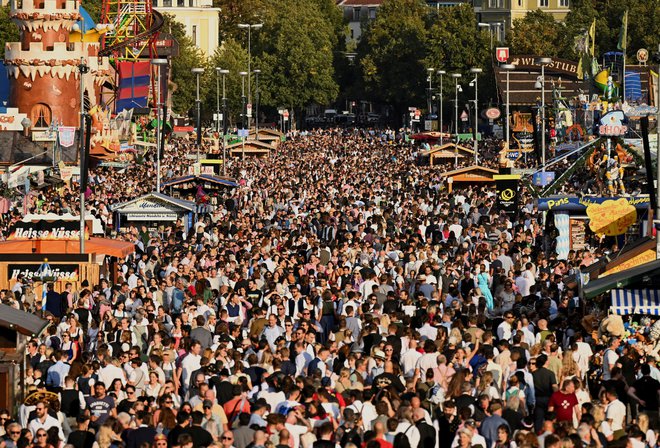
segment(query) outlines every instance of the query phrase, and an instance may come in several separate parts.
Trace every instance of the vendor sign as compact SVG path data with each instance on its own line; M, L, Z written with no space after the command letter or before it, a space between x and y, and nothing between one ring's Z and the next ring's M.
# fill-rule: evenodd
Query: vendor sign
M586 212L586 208L592 204L601 204L608 200L613 200L624 199L638 210L646 210L649 206L650 200L648 195L642 196L620 197L590 197L560 196L541 198L538 199L538 207L540 211L571 211Z
M61 220L51 221L46 221L42 220L40 221L24 222L20 221L16 223L7 238L9 240L80 240L80 225L78 221L65 221ZM85 239L89 238L88 232L85 230Z
M637 218L637 213L635 207L629 203L624 197L617 200L607 200L599 204L597 203L591 204L585 209L589 218L589 227L594 233L609 236L615 236L624 234L631 225L634 224Z
M9 264L7 269L9 280L16 280L20 274L27 279L41 280L43 278L47 278L56 280L77 281L78 279L78 265L74 264L48 264L48 269L43 269L43 264Z
M496 182L497 196L497 206L500 211L505 211L510 217L512 221L516 219L518 211L519 194L518 191L518 182L521 176L515 175L494 175L493 178Z

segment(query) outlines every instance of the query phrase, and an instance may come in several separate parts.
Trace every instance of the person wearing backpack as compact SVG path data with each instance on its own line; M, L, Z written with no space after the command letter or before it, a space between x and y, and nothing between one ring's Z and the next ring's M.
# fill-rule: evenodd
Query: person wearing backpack
M336 439L343 448L347 443L352 443L357 446L361 446L363 437L363 430L360 424L358 424L355 411L349 408L345 408L343 412L344 423L337 428L336 435Z
M404 448L408 447L412 448L421 446L420 444L421 436L419 431L413 422L413 412L411 407L401 407L399 410L399 423L394 433L395 435L393 445L398 448Z

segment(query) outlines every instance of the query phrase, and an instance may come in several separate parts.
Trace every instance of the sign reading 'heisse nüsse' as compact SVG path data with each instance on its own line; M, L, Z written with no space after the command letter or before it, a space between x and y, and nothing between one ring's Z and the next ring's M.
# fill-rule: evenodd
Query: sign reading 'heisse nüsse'
M49 264L47 268L43 270L43 265L39 264L8 264L8 273L9 279L17 279L20 274L25 278L32 279L48 278L60 280L78 281L78 265L56 264Z
M43 239L48 240L80 240L80 230L78 221L68 221L59 220L51 222L45 221L21 222L16 222L7 239L12 240ZM87 232L85 232L85 238L89 238Z

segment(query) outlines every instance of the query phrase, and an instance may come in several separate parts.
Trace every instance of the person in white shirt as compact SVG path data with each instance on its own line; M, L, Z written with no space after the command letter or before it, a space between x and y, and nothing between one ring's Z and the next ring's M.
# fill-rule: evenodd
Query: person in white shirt
M414 377L415 372L415 368L419 359L423 355L417 351L417 347L418 343L416 338L412 337L408 344L408 349L401 357L401 365L403 370L403 374L405 378L410 378Z
M512 322L516 319L511 311L507 311L504 315L504 319L502 323L497 327L497 334L498 340L504 340L511 341L512 335L513 335L512 328Z
M180 384L184 393L184 395L189 386L192 372L200 368L201 356L200 354L201 350L201 345L197 340L193 340L188 355L183 359L177 373L180 379Z
M606 419L610 426L614 434L614 438L617 439L625 435L624 428L626 417L626 406L618 399L616 391L613 387L606 390L606 396L609 403L608 404L605 409Z
M61 440L65 440L61 424L60 424L59 420L49 415L47 411L47 406L45 402L41 401L37 403L35 409L36 413L36 417L28 423L28 428L32 433L36 441L39 430L47 431L52 427L56 427L58 430L58 435Z

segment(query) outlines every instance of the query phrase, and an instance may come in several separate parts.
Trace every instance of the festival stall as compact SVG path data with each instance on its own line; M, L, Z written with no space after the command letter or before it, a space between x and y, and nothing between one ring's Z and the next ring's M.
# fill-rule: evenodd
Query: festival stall
M539 210L549 212L546 221L547 232L556 229L557 234L555 251L560 259L566 259L570 250L581 250L585 249L590 236L596 234L614 237L626 234L633 236L640 236L645 234L646 223L643 218L647 215L650 200L648 194L638 196L614 197L590 196L557 196L538 198L537 203Z
M53 282L58 290L62 290L68 281L78 288L85 279L91 284L97 284L102 273L107 276L113 271L106 257L122 258L134 252L134 245L129 242L105 238L91 237L85 231L85 253L80 255L80 229L78 221L51 220L18 221L10 231L7 241L0 242L0 289L10 289L19 278L40 280L33 291L40 297L44 281Z
M180 221L182 225L185 229L189 229L193 223L193 218L197 211L197 204L194 202L169 196L161 193L152 192L141 197L113 206L112 210L116 213L117 217L116 221L117 225L116 230L118 231L129 223L133 223L144 224L151 228L156 227L164 222L174 223Z
M474 158L474 150L468 148L454 143L447 143L445 144L432 146L430 149L421 151L419 155L423 158L428 158L428 162L431 167L439 163L444 163L444 161L449 160L453 162L467 158Z
M255 140L247 140L244 142L238 142L227 145L225 149L228 154L233 157L252 156L262 157L270 155L271 152L277 148L274 145L269 143Z

